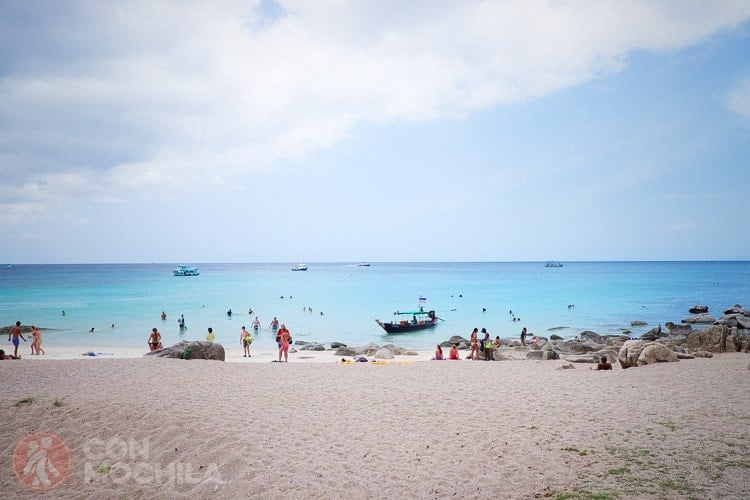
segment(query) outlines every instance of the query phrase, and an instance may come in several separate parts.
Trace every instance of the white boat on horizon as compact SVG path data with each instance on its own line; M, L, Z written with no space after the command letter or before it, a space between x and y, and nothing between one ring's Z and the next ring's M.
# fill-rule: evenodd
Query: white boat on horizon
M173 270L173 276L198 276L200 273L197 267L188 266L183 264Z
M308 268L306 264L302 263L299 263L290 270L295 271L307 271Z

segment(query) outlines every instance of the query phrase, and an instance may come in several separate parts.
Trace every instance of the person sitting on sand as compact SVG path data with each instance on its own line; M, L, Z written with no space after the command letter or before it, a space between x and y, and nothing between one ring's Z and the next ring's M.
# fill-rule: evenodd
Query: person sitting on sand
M493 346L495 349L500 348L500 347L502 344L501 340L499 336L496 336L495 340L493 342Z
M151 334L148 340L148 343L150 347L150 351L154 351L162 348L161 335L157 328L152 328Z
M460 360L459 354L458 351L457 344L453 344L449 352L449 355L448 360Z
M602 356L602 358L601 359L597 365L597 370L612 370L612 366L608 361L606 356Z
M251 357L249 349L250 345L253 341L253 339L249 331L247 331L245 326L242 326L241 331L241 335L240 339L244 352L243 357Z
M435 356L431 359L434 360L444 360L443 352L441 346L438 344L436 347Z
M0 360L12 360L19 359L19 358L13 355L6 355L4 350L2 349L0 349Z

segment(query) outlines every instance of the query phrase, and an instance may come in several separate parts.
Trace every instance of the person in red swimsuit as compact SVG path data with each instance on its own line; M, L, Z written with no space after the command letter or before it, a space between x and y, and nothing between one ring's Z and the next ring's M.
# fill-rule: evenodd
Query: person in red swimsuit
M284 362L288 362L288 351L292 338L290 332L285 325L286 324L281 324L278 333L280 346L279 351L279 357L278 361L281 362L282 360L282 354L284 358Z

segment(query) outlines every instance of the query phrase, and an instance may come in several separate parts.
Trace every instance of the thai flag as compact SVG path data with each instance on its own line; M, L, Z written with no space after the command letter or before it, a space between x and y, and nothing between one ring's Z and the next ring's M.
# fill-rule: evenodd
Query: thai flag
M424 303L428 300L424 296L420 295L418 300L420 304Z

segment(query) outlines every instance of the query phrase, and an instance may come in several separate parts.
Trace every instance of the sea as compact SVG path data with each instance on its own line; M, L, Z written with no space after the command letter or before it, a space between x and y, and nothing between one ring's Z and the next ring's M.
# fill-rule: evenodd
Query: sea
M211 326L219 343L239 347L240 330L258 316L262 328L255 336L254 348L275 349L274 335L268 328L274 316L289 328L294 339L322 343L340 342L355 346L392 343L410 349L429 349L456 334L468 338L472 328L486 328L492 337L517 338L524 326L530 335L574 337L587 329L602 334L619 334L628 329L635 336L669 320L679 324L693 305L706 305L716 318L736 303L750 308L750 261L608 262L573 261L551 269L542 262L371 262L368 267L353 263L308 263L308 271L292 272L293 263L199 263L200 276L179 277L172 274L176 264L114 264L16 265L0 267L0 327L18 322L43 328L45 349L53 349L55 345L99 351L120 347L146 347L151 328L159 328L166 346L182 340L201 340ZM434 310L440 321L434 329L405 334L387 334L374 320L393 321L395 312L418 310ZM177 321L182 314L188 329L181 332ZM630 327L634 320L647 322L646 326Z

